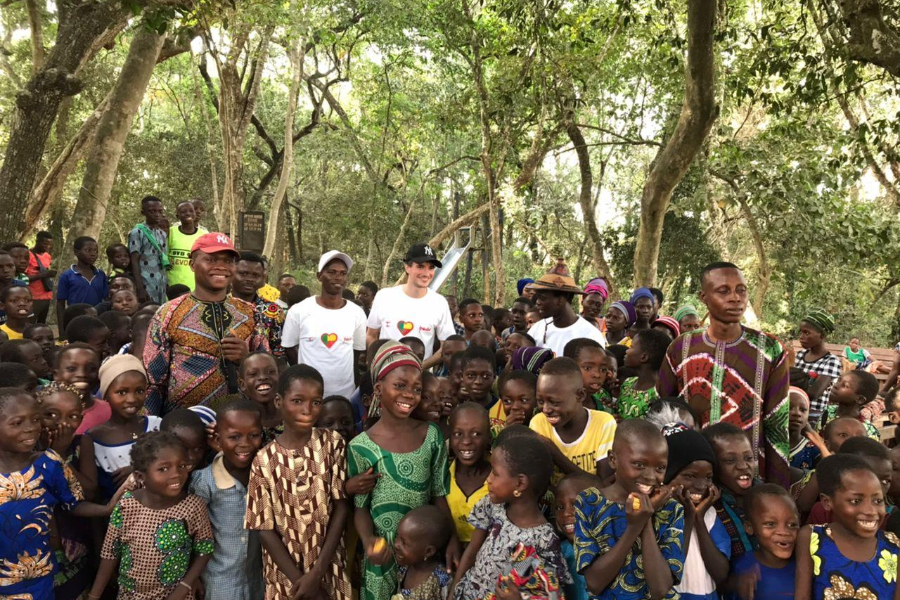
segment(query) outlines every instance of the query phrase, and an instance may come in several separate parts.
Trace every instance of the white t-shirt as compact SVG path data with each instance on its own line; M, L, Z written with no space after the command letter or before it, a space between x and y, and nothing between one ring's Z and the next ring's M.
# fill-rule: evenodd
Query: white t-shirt
M324 380L324 395L342 395L349 398L355 389L354 376L354 350L363 352L366 348L366 319L362 308L348 300L341 309L329 309L319 305L315 295L295 305L288 311L282 333L282 346L286 348L298 347L298 362L312 366L320 372Z
M552 319L545 319L537 322L529 329L528 333L536 342L538 346L547 348L554 352L555 356L559 357L563 356L564 348L569 341L579 338L588 338L597 341L604 349L607 344L604 334L596 327L580 316L578 316L576 322L566 328L559 328L554 325Z
M435 337L441 341L456 333L447 301L444 297L429 288L423 298L413 298L404 293L403 285L379 290L374 299L368 318L368 328L380 330L380 338L398 340L407 336L414 336L422 340L425 346L425 358L432 356Z

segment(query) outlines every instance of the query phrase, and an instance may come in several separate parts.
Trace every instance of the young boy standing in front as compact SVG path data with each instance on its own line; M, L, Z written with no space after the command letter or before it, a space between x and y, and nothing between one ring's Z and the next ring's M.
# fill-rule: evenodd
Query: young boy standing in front
M83 236L76 239L74 243L74 251L77 261L71 268L63 272L59 278L57 292L57 319L61 318L65 311L67 305L86 303L94 307L105 300L109 293L108 281L105 273L94 266L98 258L99 248L96 241L92 237Z
M139 301L144 302L151 301L157 304L163 304L167 301L166 290L168 283L167 273L170 267L167 245L168 237L167 227L164 227L165 217L163 204L160 199L154 196L145 196L141 202L141 212L145 219L144 223L137 224L130 232L128 244L131 257L131 270Z
M616 419L610 414L585 408L583 404L586 393L583 384L582 373L575 361L569 358L561 357L549 361L542 369L537 381L537 400L542 412L531 419L530 428L539 434L551 440L557 450L553 452L555 467L551 483L554 487L564 475L581 471L591 474L597 474L597 463L606 457L612 446L616 430Z
M205 587L207 600L221 600L229 598L263 598L265 591L262 575L262 549L258 531L248 531L243 528L248 492L251 465L262 444L261 408L251 400L242 398L226 402L216 412L215 435L212 444L220 453L209 466L192 474L191 491L206 503L215 541L215 549L212 559L201 577Z
M168 248L168 258L171 268L168 274L168 285L184 284L193 292L194 286L194 274L189 265L191 248L198 237L209 232L204 228L198 225L194 206L191 201L183 201L176 206L176 213L179 223L169 229L167 242Z
M577 569L584 576L588 590L600 600L630 600L679 597L672 587L681 579L685 559L684 540L684 508L671 497L672 491L662 483L667 466L668 452L666 441L655 426L641 418L622 422L617 431L609 457L609 464L616 474L615 482L604 489L591 488L580 493L575 505L574 543Z

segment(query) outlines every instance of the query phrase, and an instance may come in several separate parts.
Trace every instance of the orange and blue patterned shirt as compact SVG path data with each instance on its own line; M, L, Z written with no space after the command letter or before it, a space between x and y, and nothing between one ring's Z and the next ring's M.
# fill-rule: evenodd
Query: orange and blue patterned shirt
M270 350L268 339L258 322L256 305L230 296L220 302L201 301L192 295L187 294L164 304L156 313L150 323L143 355L143 362L148 374L149 389L145 404L149 415L163 416L175 409L200 405L213 407L230 397L226 372L227 367L220 340L229 334L248 341L250 352Z

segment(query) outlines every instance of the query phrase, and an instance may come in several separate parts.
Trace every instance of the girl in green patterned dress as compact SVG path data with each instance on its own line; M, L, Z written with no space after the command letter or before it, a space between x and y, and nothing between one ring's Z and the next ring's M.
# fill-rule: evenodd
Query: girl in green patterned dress
M199 579L211 558L214 547L213 536L206 505L198 496L187 493L186 484L190 474L187 452L179 438L169 432L150 432L140 436L132 448L131 457L135 478L144 487L125 494L113 510L101 553L101 564L87 600L99 600L112 576L117 573L119 600L192 600L201 588Z
M374 380L375 399L369 413L380 417L377 422L349 443L349 468L351 477L371 470L379 477L373 491L356 496L354 522L365 552L360 596L362 600L389 600L397 587L397 567L391 552L400 520L410 510L429 503L435 504L452 519L446 499L449 489L449 477L446 445L437 425L409 418L421 399L422 380L420 360L404 345L393 341L385 344L374 357L371 371ZM460 544L454 533L447 551L448 563L458 562Z

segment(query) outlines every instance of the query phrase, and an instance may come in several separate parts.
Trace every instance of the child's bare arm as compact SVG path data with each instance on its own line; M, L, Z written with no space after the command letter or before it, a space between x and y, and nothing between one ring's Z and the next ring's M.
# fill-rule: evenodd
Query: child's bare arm
M701 502L696 509L693 527L697 534L700 551L707 570L717 586L722 585L728 577L730 566L728 559L716 546L705 523L705 514L710 510L715 510L711 507L719 500L720 494L716 486L711 486L709 493ZM685 555L687 552L687 544L685 544Z
M475 528L472 537L461 558L453 582L454 589L463 576L474 564L478 553L487 537L487 530L479 529Z
M647 522L641 533L642 544L641 548L644 564L644 570L651 600L662 600L675 584L671 570L659 547L652 520Z
M77 470L83 479L82 484L85 489L85 497L92 497L96 492L98 485L98 475L94 449L93 439L90 435L86 434L81 436L80 445L80 453L78 469ZM88 486L92 491L89 496L87 492Z
M117 569L119 564L119 560L103 558L100 563L97 574L88 596L88 600L99 600L109 581Z
M190 567L181 581L168 596L166 600L182 600L189 592L193 591L194 586L205 569L212 557L211 553L205 555L195 556L192 560Z
M380 539L376 534L373 520L369 511L369 507L356 507L354 513L354 524L360 537L367 559L374 564L378 565L382 565L387 561L390 556L391 552L386 546L382 547L376 547L374 543Z
M460 562L462 553L460 541L457 536L455 528L453 528L452 534L447 546L446 555L446 560L448 572L453 572L458 566ZM434 504L443 511L451 523L453 522L453 515L445 496L441 496L434 499Z
M279 570L293 583L300 579L302 574L298 567L293 561L282 540L279 534L273 530L260 530L259 533L261 544L266 551L272 558Z
M624 566L627 555L640 535L645 523L629 522L624 533L607 552L599 556L582 571L588 590L595 595L601 594L618 575ZM642 500L642 508L645 501Z
M811 510L813 506L819 499L819 488L816 474L813 473L806 485L801 491L797 500L797 506L801 516L806 516Z
M812 526L804 526L799 532L795 548L796 565L795 586L795 600L811 600L812 596L812 586L813 564L812 557L809 551L812 530Z

